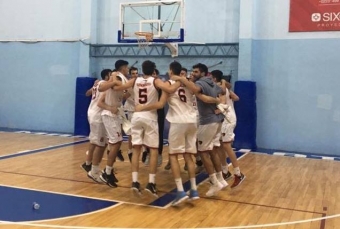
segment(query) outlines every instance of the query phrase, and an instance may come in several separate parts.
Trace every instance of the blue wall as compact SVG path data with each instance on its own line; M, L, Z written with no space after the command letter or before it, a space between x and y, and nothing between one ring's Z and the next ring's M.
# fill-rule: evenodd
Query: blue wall
M253 80L257 82L258 125L257 134L259 147L307 152L340 154L340 102L340 92L338 86L340 85L339 68L340 52L334 47L340 47L340 39L323 39L295 40L253 40L252 73Z
M15 128L34 130L54 131L65 132L73 132L75 95L75 84L79 69L79 51L80 43L41 43L29 44L13 42L11 43L0 43L0 74L1 80L0 89L1 93L0 100L0 127Z

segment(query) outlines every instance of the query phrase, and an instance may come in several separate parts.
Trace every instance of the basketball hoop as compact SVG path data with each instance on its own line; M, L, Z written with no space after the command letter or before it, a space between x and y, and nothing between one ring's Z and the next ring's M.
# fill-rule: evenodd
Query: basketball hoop
M135 32L135 34L137 37L138 46L141 50L142 49L150 45L153 39L153 33L149 32Z

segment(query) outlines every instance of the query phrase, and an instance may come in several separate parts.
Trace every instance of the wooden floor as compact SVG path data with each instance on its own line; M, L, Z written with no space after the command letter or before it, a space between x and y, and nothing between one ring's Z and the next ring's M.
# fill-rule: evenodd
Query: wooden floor
M79 141L79 138L0 132L0 180L0 185L19 187L119 201L121 203L109 208L89 214L34 223L41 224L70 226L68 228L78 227L171 228L205 228L241 226L238 228L246 228L251 225L276 224L271 227L260 226L257 228L292 228L323 229L340 228L340 218L326 219L297 224L284 225L288 222L296 222L340 214L340 162L334 161L277 156L255 153L248 153L240 159L241 170L248 178L238 187L232 190L228 188L220 192L217 197L211 198L204 197L209 185L205 182L199 185L200 199L192 203L185 203L178 207L171 207L159 208L147 205L157 198L146 195L136 197L130 189L131 179L129 162L116 162L119 187L114 189L104 185L96 184L90 180L80 166L84 161L88 143L84 143L52 149L47 147ZM162 169L167 161L167 148L165 149L163 165L159 168L156 180L161 196L176 188L171 173ZM20 151L32 150L45 148L49 150L5 158L1 158L6 155L12 155ZM147 168L141 164L140 175L141 183L145 185L148 179ZM0 228L36 228L31 225L22 225L0 224ZM187 180L186 174L183 170L182 175L183 181ZM123 149L126 158L126 143L123 143Z

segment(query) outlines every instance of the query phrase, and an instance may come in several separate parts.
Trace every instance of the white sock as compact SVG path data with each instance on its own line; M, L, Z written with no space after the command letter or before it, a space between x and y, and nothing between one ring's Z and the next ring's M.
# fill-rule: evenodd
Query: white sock
M149 183L151 183L155 184L155 178L156 174L149 174Z
M87 164L85 165L89 165L93 164L89 161L84 162Z
M177 187L177 191L184 191L182 180L181 178L176 178L175 181Z
M236 176L241 176L240 168L239 167L235 167L234 170L234 174L238 175Z
M196 178L190 178L191 188L191 190L197 190L196 182Z
M218 181L215 173L214 173L210 175L209 174L210 181L211 181L213 185L217 184Z
M132 181L134 182L138 182L138 172L132 172Z
M223 181L224 179L223 178L222 171L218 172L217 171L216 176L218 181Z
M108 166L107 165L105 170L106 174L110 175L112 171L112 167Z
M228 171L228 166L222 166L222 169L223 173L227 174L229 170Z
M91 169L91 173L94 174L99 172L100 170L99 165L92 165Z

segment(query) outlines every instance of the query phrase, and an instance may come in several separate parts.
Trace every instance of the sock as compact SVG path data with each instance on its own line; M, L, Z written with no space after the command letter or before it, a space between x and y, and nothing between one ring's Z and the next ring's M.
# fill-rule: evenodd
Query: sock
M222 166L222 169L223 173L227 174L229 170L228 171L228 166Z
M89 165L93 164L89 161L84 162L87 164L85 165Z
M234 174L238 175L236 176L241 176L240 168L239 167L235 167L234 170Z
M155 184L155 178L156 174L149 174L149 183L151 183Z
M216 173L216 177L218 181L223 181L224 179L223 178L222 171Z
M177 191L182 192L180 191L184 191L182 180L181 178L176 178L175 181L177 187Z
M97 172L101 172L100 171L99 165L92 165L91 169L91 173L94 174L99 173Z
M110 175L112 171L112 167L108 166L107 165L105 170L106 174Z
M210 173L209 178L213 185L217 184L218 181L215 173L212 174L211 175Z
M138 182L138 172L132 172L132 181L134 182Z
M197 190L196 182L196 178L190 178L191 188L191 190Z

